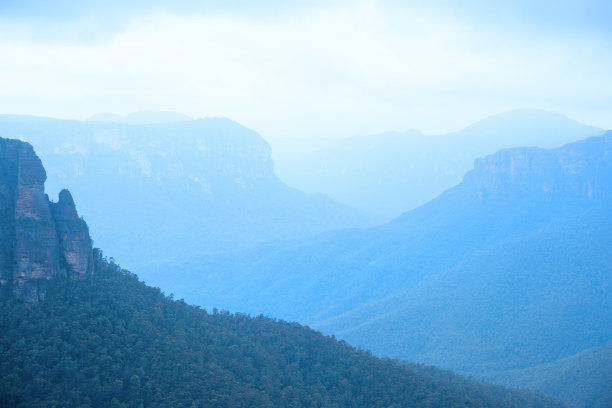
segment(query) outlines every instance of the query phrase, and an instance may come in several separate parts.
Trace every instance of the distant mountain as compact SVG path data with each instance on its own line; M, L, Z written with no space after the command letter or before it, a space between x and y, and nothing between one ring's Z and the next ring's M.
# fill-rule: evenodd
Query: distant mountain
M520 388L526 388L544 393L566 401L575 406L584 407L603 408L612 407L612 344L591 348L560 360L521 370L511 371L488 376L493 380Z
M79 199L79 208L89 225L96 244L103 247L117 259L134 270L148 264L152 270L168 273L165 265L180 260L184 261L196 255L234 250L277 239L295 239L342 227L371 225L373 219L321 195L305 194L287 186L278 180L274 173L268 145L257 133L227 119L205 119L149 125L130 125L102 122L81 122L19 116L0 116L0 136L29 140L40 156L49 176L48 189L54 197L61 188L68 187Z
M214 310L210 313L164 296L160 291L143 285L135 276L106 260L97 250L94 255L95 269L93 276L83 281L52 281L46 301L28 305L10 300L0 301L0 354L0 406L19 408L39 406L80 407L361 407L523 407L562 408L562 404L537 394L478 383L431 367L422 367L379 358L297 324Z
M488 117L462 130L444 135L428 136L417 131L384 133L379 135L354 137L343 140L334 148L293 154L287 146L273 144L276 172L283 181L304 191L311 192L322 192L339 201L372 213L378 213L391 218L425 203L461 181L462 176L471 168L474 158L493 153L498 150L517 146L537 146L549 148L603 133L602 129L584 125L557 113L534 110L515 110Z
M2 230L0 245L0 355L0 406L13 407L193 407L247 406L252 407L391 407L563 407L560 403L536 394L478 383L437 369L382 359L299 325L269 319L213 310L212 314L163 295L159 289L147 287L132 274L105 258L100 250L92 250L87 226L78 216L70 193L62 189L58 203L50 202L44 194L45 171L30 144L0 138L0 203Z
M141 125L180 122L193 120L193 118L183 114L175 112L155 111L139 111L123 116L110 113L102 113L96 114L87 119L88 121L105 122L120 123L124 124Z
M201 260L199 264L181 268L190 272L172 283L160 277L158 283L201 305L222 304L234 310L259 311L290 320L298 320L380 354L432 364L482 378L503 370L519 370L551 363L590 348L612 343L612 165L612 131L603 135L549 150L541 148L512 148L477 160L462 182L427 204L405 214L386 225L365 230L345 230L297 242L266 245L246 253Z

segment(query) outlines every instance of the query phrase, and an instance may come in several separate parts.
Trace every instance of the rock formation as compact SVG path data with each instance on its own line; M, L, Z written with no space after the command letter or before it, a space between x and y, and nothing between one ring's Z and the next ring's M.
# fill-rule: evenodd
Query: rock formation
M83 220L78 217L74 203L70 194L66 189L61 192L57 203L51 203L44 192L46 173L39 158L35 154L31 145L20 141L0 138L0 297L12 297L29 303L46 298L46 281L55 277L65 277L73 279L79 279L93 273L92 244L87 226Z
M536 147L505 149L483 158L476 159L473 170L465 175L463 185L471 192L476 193L479 199L494 197L508 199L556 201L571 200L596 200L609 197L612 193L612 156L610 152L612 144L612 130L603 135L592 137L583 141L572 143L556 149L549 150Z

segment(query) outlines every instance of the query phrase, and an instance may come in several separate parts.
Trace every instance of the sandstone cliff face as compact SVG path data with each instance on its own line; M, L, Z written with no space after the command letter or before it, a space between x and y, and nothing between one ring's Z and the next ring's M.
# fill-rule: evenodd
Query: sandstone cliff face
M505 199L552 200L595 200L610 197L612 193L612 156L610 152L612 145L612 131L606 134L566 145L560 148L548 150L540 148L518 148L502 150L492 155L477 159L473 170L465 175L464 184L481 199L489 197L501 197Z
M54 216L60 247L60 252L63 256L62 260L66 263L59 269L65 272L70 279L79 279L93 272L93 263L92 244L86 223L81 219L78 216L72 196L68 190L62 190L59 194L59 202L51 204L52 212Z
M70 193L65 190L61 192L58 203L50 203L44 192L44 185L46 174L41 162L30 145L21 141L0 139L0 292L2 297L11 297L29 302L45 299L46 281L57 276L78 279L93 273L92 245L87 226L78 216Z

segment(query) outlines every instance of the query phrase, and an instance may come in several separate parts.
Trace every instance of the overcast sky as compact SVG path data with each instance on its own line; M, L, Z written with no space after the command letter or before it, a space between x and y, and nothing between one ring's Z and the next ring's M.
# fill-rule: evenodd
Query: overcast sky
M140 110L162 110L182 112L193 117L226 116L260 132L265 137L336 137L371 134L391 130L418 129L430 134L458 129L488 115L516 108L536 108L557 111L588 124L612 129L612 3L608 1L481 1L313 1L294 5L287 1L132 1L128 6L117 0L93 1L0 0L0 113L29 114L82 120L98 112L125 114Z

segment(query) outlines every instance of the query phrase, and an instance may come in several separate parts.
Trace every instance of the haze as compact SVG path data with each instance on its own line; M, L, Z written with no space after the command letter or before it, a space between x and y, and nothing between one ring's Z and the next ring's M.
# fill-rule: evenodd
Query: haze
M459 129L488 115L516 108L534 108L561 112L586 124L612 129L612 79L611 5L608 1L512 2L494 6L484 1L455 2L333 1L298 5L267 1L255 7L245 2L132 2L128 7L120 2L48 2L34 1L0 1L0 112L80 119L102 112L121 114L142 110L178 111L193 117L228 117L258 131L265 139L300 138L320 139L372 134L390 130L418 129L430 135Z

